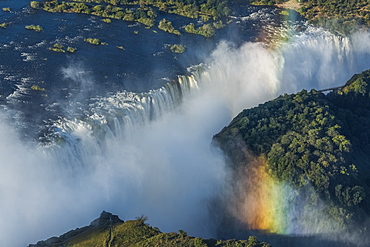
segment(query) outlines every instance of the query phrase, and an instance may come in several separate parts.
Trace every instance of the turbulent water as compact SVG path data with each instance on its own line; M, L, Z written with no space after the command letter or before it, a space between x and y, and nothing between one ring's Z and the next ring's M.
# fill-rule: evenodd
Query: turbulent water
M202 65L190 67L188 75L180 76L156 89L140 92L129 90L115 90L103 95L92 93L99 87L83 61L77 64L72 61L66 66L60 67L58 76L68 80L77 89L68 95L68 99L50 101L42 108L55 117L41 118L43 126L34 130L41 139L25 138L19 130L25 128L30 132L27 120L40 117L37 112L28 111L25 119L21 110L8 107L26 97L38 97L18 90L8 95L1 114L0 127L0 155L1 159L0 190L0 246L22 246L87 224L103 210L110 211L127 220L142 215L148 216L150 225L157 226L163 231L175 231L182 229L193 235L204 237L214 237L220 218L210 207L210 202L227 192L226 178L227 174L223 156L218 149L211 146L212 136L219 131L242 109L252 107L284 93L291 93L303 89L323 89L344 84L353 74L369 68L370 62L370 33L358 33L350 37L338 37L322 30L308 27L305 32L291 35L289 42L272 44L246 42L241 46L228 42L220 42ZM261 17L251 15L246 18L235 18L241 22ZM37 72L26 67L31 77ZM267 17L263 11L258 14ZM3 77L2 83L9 81Z

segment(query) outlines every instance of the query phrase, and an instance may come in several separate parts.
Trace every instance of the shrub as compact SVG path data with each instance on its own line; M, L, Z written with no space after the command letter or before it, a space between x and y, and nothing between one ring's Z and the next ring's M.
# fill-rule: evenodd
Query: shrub
M41 26L39 25L29 25L25 26L26 29L33 30L39 32L43 30Z
M68 46L67 49L68 52L73 53L77 50L77 48L71 47Z
M40 3L36 1L31 1L30 4L31 7L35 9L38 9L40 7Z
M186 46L179 44L173 44L175 45L170 45L170 50L174 53L182 53L186 51Z
M85 40L85 41L91 44L98 45L107 45L107 43L105 42L101 42L99 39L95 38L88 38L86 39Z
M52 46L54 47L50 47L47 49L57 52L65 53L65 49L64 51L63 46L57 43Z
M37 85L32 85L31 88L32 90L39 91L43 91L46 89L44 88L43 88Z
M107 23L111 23L111 19L107 18L103 19L102 20L102 21Z
M8 25L8 23L1 23L0 26L2 28L6 28Z

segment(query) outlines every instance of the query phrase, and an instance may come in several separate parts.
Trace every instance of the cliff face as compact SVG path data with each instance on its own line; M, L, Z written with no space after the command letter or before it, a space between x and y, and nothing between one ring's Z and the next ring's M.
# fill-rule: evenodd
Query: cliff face
M275 186L283 184L299 195L299 201L304 203L303 211L310 206L317 207L322 203L326 204L325 216L329 216L339 225L338 229L343 230L349 226L360 225L365 229L366 221L370 214L369 202L370 186L370 89L370 70L354 76L341 88L327 94L313 90L309 92L304 90L296 94L284 95L278 98L242 112L226 127L214 137L214 142L221 147L229 159L229 164L233 172L231 180L237 200L246 195L241 190L248 190L243 180L252 180L251 174L257 175L263 178L253 184L254 188L259 188L265 186L264 181L270 179ZM251 215L246 215L247 224L253 229L253 221L248 221ZM298 203L298 199L292 199L291 204ZM289 223L284 222L285 229L289 229ZM245 188L240 188L241 182ZM303 212L299 217L305 217Z
M187 233L181 230L177 233L162 233L157 227L152 227L144 222L148 219L142 216L135 220L123 221L116 215L103 211L98 219L93 220L90 225L70 231L58 237L53 237L47 240L38 242L38 243L29 245L29 247L84 247L99 246L103 247L118 246L135 246L139 247L146 246L162 246L166 247L181 246L187 247L188 246L200 247L225 246L266 247L271 246L266 243L257 241L257 238L252 236L245 240L220 240L195 238L187 235Z

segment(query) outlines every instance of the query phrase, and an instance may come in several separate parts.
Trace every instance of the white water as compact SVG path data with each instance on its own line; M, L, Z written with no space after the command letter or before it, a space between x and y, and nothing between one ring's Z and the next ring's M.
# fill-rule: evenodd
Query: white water
M204 71L182 84L185 97L181 97L177 86L169 85L158 90L139 95L126 92L116 93L110 97L97 99L81 113L72 107L65 110L71 112L71 117L55 123L56 132L67 141L67 145L43 147L21 141L11 123L0 122L0 155L1 159L0 188L0 246L21 246L86 225L103 210L110 211L125 220L144 215L149 216L149 223L165 231L185 230L190 234L206 237L212 236L218 218L208 210L208 201L222 192L226 173L222 155L210 145L212 136L219 131L242 109L255 106L286 92L315 88L320 89L344 84L352 75L370 67L370 37L368 33L355 35L351 38L340 38L316 29L291 39L289 43L276 50L268 49L261 43L247 43L238 49L222 42L211 56ZM71 77L79 80L80 67L69 71Z

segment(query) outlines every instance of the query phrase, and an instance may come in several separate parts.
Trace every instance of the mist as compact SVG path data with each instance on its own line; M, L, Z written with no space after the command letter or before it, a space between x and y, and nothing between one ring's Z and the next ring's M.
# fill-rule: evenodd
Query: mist
M148 222L164 231L184 230L192 235L203 237L215 237L215 231L219 223L219 218L209 207L210 201L227 192L226 180L228 174L222 152L211 145L212 137L229 123L231 119L243 109L253 107L284 93L291 93L304 89L319 89L342 85L354 74L366 69L370 61L370 34L358 33L350 37L338 37L318 29L310 29L305 33L296 35L287 43L273 49L261 43L246 43L240 47L224 42L220 43L202 68L193 70L196 85L177 103L165 100L168 89L157 89L163 100L152 103L153 107L162 108L154 119L146 117L140 112L147 112L143 104L128 92L119 92L85 107L91 114L87 116L75 116L79 112L72 108L87 94L77 93L76 100L70 99L72 105L66 108L67 116L55 123L58 134L62 135L66 143L45 146L21 138L11 122L7 122L10 113L3 109L0 124L0 155L1 159L0 198L0 246L24 246L88 224L104 210L117 214L125 221L141 215L149 216ZM128 107L140 117L130 119L130 125L117 122L115 129L111 131L108 119L100 112L105 108L109 114L119 114L118 107ZM86 78L83 66L70 66L63 69L64 75L92 91L93 78ZM117 102L118 97L127 97L125 103ZM105 135L96 135L96 129L104 131Z

